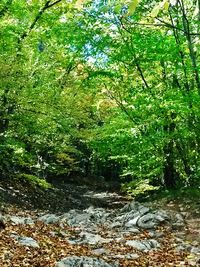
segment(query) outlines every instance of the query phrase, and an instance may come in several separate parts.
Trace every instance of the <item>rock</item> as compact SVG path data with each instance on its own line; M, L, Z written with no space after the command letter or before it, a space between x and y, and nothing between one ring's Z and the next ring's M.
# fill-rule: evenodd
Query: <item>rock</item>
M23 217L13 216L9 216L9 220L14 224L16 225L21 224L34 224L34 220L33 222L32 218L28 217Z
M80 235L84 241L84 243L90 244L94 244L92 245L97 244L108 243L112 240L111 239L107 239L103 238L99 235L98 234L94 234L86 232L81 232Z
M161 238L165 235L164 234L163 232L159 232L154 230L149 230L151 231L148 231L150 237L153 238Z
M18 240L21 245L28 246L36 248L39 248L39 244L37 243L38 242L33 239L34 238L26 237L19 237Z
M88 224L90 221L90 214L84 213L86 212L80 212L82 211L77 212L76 210L72 210L60 217L61 221L62 222L66 223L70 226L74 227L78 226L82 226Z
M128 245L135 248L135 249L146 252L160 247L160 245L157 241L153 239L148 239L150 240L128 240L126 243L126 245Z
M82 232L78 235L80 235L80 238L76 239L68 239L68 242L71 244L87 244L94 245L99 244L108 243L112 240L110 239L105 239L101 237L101 236L97 234L93 234L88 232Z
M141 216L139 216L135 217L135 218L128 221L125 225L127 227L137 226L138 221L140 217Z
M4 216L0 213L0 230L5 229L6 228L6 224Z
M56 264L56 267L117 267L120 265L116 264L109 264L104 261L104 260L96 258L87 257L83 257L71 256L73 257L68 257L62 260Z
M12 234L11 237L18 241L20 244L26 246L35 248L39 248L39 244L34 239L30 237L23 237L19 236L16 234Z
M120 255L122 254L118 255L114 255L113 258L120 259L124 259L129 260L138 259L139 257L139 255L135 253L136 254L132 254Z
M137 222L137 226L143 229L152 229L165 222L168 222L169 220L169 218L167 214L163 212L158 211L158 212L153 213L149 213L144 215L139 218Z
M162 211L160 211L150 212L150 208L145 207L140 204L136 202L131 202L121 209L121 212L126 212L126 213L122 215L117 217L115 221L120 222L125 225L126 228L137 227L144 229L152 229L156 227L162 223L167 223L170 219L166 212Z
M92 249L92 253L98 256L105 254L108 254L108 250L107 250L103 248L98 248L93 250Z
M200 248L192 246L192 245L187 243L182 240L182 242L178 241L181 243L177 245L176 250L178 252L184 251L189 252L196 255L200 255Z
M172 228L175 230L179 230L185 226L185 222L183 216L180 214L176 214L173 219Z
M115 222L120 222L121 225L126 227L130 227L137 226L137 221L138 223L139 218L148 212L150 211L148 210L150 209L142 207L140 211L136 210L132 210L129 212L125 213L122 215L118 216L114 218Z
M192 247L190 252L193 254L200 255L200 248L196 247Z
M120 228L122 225L122 223L118 221L116 221L110 224L110 228Z
M70 226L74 227L79 226L77 227L87 228L88 225L91 229L92 224L94 226L100 224L106 223L108 221L108 217L111 215L107 211L101 208L95 208L91 206L91 207L82 211L78 210L72 210L65 214L64 214L60 217L61 221L61 222L66 223Z
M123 213L126 213L132 211L136 212L139 211L142 213L145 211L145 212L149 212L149 208L147 208L142 205L139 202L133 201L127 204L120 210L122 214Z
M138 228L134 227L129 227L125 232L125 233L129 232L127 233L139 234L140 232L140 230Z
M48 214L44 215L38 218L38 220L44 222L46 224L54 224L59 222L60 220L60 216L56 216L55 214Z

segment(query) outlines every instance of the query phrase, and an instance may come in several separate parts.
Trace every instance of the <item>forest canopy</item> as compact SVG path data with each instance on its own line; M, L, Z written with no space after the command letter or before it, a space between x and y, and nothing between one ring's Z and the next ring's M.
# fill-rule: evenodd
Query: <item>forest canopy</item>
M71 176L105 177L106 180L120 181L128 191L139 186L142 190L156 188L162 186L169 187L200 186L200 158L199 154L200 142L200 0L103 0L90 1L86 0L1 0L0 7L0 168L2 180L8 177L36 176L42 179L67 179Z

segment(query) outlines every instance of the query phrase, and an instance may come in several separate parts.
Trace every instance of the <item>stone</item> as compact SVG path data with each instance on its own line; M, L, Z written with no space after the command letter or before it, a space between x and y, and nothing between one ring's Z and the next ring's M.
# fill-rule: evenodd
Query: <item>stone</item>
M81 232L80 235L82 238L84 242L85 243L93 245L97 244L108 243L112 240L111 239L107 239L103 238L99 235L98 234L94 234L86 232Z
M99 244L108 243L112 240L110 239L105 239L101 237L101 236L97 234L93 234L88 232L82 232L79 234L80 238L76 239L68 239L68 242L71 244L86 244L95 245Z
M160 245L157 240L152 239L148 239L150 240L128 240L126 243L126 245L133 247L138 250L146 252L160 247Z
M62 217L62 222L65 221L68 225L73 227L85 225L89 223L90 221L90 215L86 213L82 213L78 212L80 213L73 211L69 212L69 213L64 216L66 217Z
M147 208L142 205L138 202L134 201L131 202L127 204L120 210L122 213L126 213L131 211L138 212L136 211L141 211L141 212L145 210L145 212L149 212L149 208Z
M179 230L185 226L185 222L183 216L180 214L176 214L173 219L172 229L173 228L175 230Z
M192 247L190 252L193 254L195 254L200 255L200 248L196 247Z
M4 217L0 212L0 230L7 228L6 227L6 222Z
M137 223L140 217L141 216L139 216L135 217L135 218L128 221L125 225L127 227L137 226Z
M26 237L18 236L18 235L14 233L15 234L11 234L11 237L18 241L19 243L20 244L24 246L36 248L39 248L39 245L37 241L30 237Z
M46 224L54 224L59 222L60 220L60 216L56 216L55 214L48 214L44 215L38 218L38 220L44 222Z
M73 257L69 257L65 258L57 263L56 266L57 267L117 267L120 265L116 264L109 264L103 260L102 259L87 257L83 257L71 256Z
M136 254L128 254L124 255L118 254L120 255L114 255L113 258L120 259L132 260L140 258L139 257L139 255L135 253Z
M137 202L133 201L132 202L124 206L120 211L121 215L116 217L115 223L120 222L123 226L124 224L126 228L137 227L144 229L152 229L163 223L167 223L170 219L168 215L165 211L160 210L160 211L151 212L149 208L144 206Z
M165 222L168 222L169 220L169 218L167 214L162 212L158 212L160 211L153 213L149 213L144 215L139 218L137 222L137 226L143 229L152 229Z
M118 221L116 221L110 224L110 228L120 228L122 225L122 223Z
M126 229L125 233L126 233L129 232L127 233L139 234L140 232L140 230L136 227L128 227L130 228Z
M32 218L28 217L23 217L13 216L9 216L8 220L9 218L9 222L10 221L14 224L16 225L21 224L34 224L34 222Z
M149 230L148 232L150 237L153 238L160 238L164 237L164 233L163 232L159 232L154 230Z
M108 254L108 250L107 250L103 248L98 248L93 250L92 249L92 253L98 256L105 254Z

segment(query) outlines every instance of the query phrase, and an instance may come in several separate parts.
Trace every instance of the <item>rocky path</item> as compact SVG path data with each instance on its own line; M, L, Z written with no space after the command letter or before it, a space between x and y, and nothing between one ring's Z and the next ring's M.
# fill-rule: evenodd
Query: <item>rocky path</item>
M4 222L0 232L0 266L21 267L29 266L42 267L93 267L148 266L200 266L200 244L199 240L200 228L198 216L191 218L186 210L170 209L170 202L168 207L154 207L148 203L144 205L134 201L129 202L126 198L116 193L93 190L87 186L77 186L70 184L47 190L46 194L39 192L35 196L29 196L30 192L9 188L0 187L2 202L4 201L4 211L0 220ZM8 204L9 195L10 200Z

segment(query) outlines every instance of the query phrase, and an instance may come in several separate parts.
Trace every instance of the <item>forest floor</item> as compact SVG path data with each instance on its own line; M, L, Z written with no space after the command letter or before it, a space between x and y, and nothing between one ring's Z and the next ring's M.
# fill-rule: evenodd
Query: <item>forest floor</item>
M167 225L158 226L153 233L162 238L158 239L161 244L159 248L147 251L139 251L130 246L125 243L130 240L145 240L151 237L151 231L144 229L137 233L131 232L124 232L123 234L117 230L111 229L104 224L99 224L94 237L100 236L105 240L110 240L104 243L99 242L95 243L87 242L83 243L69 242L71 237L74 241L82 233L82 229L78 226L57 222L49 224L39 220L36 218L49 214L59 216L63 214L67 214L72 210L80 211L82 215L93 206L93 211L97 213L101 211L109 213L116 213L130 201L128 198L118 192L111 192L85 185L67 184L58 184L49 189L43 189L38 187L32 188L24 184L15 184L11 181L0 181L0 198L1 212L6 219L9 216L19 218L28 218L33 221L30 223L20 223L13 220L7 220L0 230L0 266L5 267L23 267L27 266L40 267L54 267L58 261L66 257L73 256L81 256L96 257L106 261L111 266L133 267L136 266L161 266L165 267L172 266L176 267L187 266L200 266L200 199L180 199L163 197L162 199L149 200L141 204L147 207L169 211L175 214L181 214L184 218L184 225L178 228ZM18 241L17 236L31 238L37 241L38 246L21 245ZM91 225L91 229L87 229L88 232L95 233Z

